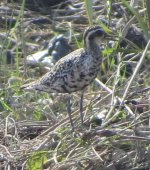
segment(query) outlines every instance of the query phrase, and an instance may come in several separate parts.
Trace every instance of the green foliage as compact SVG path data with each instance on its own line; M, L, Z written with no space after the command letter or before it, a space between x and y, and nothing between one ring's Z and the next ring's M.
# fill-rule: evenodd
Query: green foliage
M81 37L77 38L76 34L75 36L75 32L72 28L71 31L73 36L74 42L77 48L82 48L83 46L82 38Z
M39 152L34 152L29 158L27 162L27 170L41 170L44 163L45 162L47 161L48 157L48 152L46 151L37 151Z
M118 118L122 119L120 120L126 119L127 116L125 111L124 110L120 111L120 112L118 116L120 116Z
M112 5L113 1L112 0L108 0L107 3L108 4L107 8L108 6L107 10L107 14L109 22L111 21L112 15Z
M41 112L40 111L38 112L37 110L35 113L34 111L34 116L35 120L39 121L39 119L40 121L42 117L43 117Z
M113 48L106 48L102 51L103 53L103 55L106 55L104 56L112 54L115 49Z
M91 0L84 0L85 4L86 12L88 17L89 25L92 25L93 23L93 15L92 2Z
M14 112L13 109L10 107L9 106L3 99L4 98L0 98L1 99L1 103L4 109L5 110L11 112L15 113Z

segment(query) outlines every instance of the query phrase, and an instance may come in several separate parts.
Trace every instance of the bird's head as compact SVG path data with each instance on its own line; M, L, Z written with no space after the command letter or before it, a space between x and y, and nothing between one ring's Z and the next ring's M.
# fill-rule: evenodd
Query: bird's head
M103 28L99 26L90 26L92 27L88 27L85 31L83 36L84 40L84 46L86 47L90 47L88 46L97 43L95 44L100 44L104 41L103 40L108 38L109 37L111 36L109 34L105 32Z

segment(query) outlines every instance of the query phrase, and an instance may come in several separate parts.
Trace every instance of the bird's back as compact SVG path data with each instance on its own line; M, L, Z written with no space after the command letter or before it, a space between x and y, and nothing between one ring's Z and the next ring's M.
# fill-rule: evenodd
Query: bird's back
M76 50L59 60L51 70L51 71L46 74L40 79L39 80L29 84L28 84L22 87L29 90L35 89L33 90L37 90L42 91L53 93L53 92L62 93L69 93L81 90L83 89L90 84L92 80L96 77L99 69L99 62L94 60L93 56L90 55L92 54L87 53L87 51L83 49L79 49L77 50Z

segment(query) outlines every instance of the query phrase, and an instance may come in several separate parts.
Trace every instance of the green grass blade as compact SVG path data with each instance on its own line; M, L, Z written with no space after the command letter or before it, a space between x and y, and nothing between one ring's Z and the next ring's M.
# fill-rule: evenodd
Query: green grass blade
M122 2L128 9L136 18L138 22L146 37L149 37L148 30L146 23L145 23L140 15L136 10L137 9L135 9L131 6L129 4L126 0L121 0Z
M86 12L88 17L89 25L93 25L93 15L92 2L91 0L84 0L85 4Z

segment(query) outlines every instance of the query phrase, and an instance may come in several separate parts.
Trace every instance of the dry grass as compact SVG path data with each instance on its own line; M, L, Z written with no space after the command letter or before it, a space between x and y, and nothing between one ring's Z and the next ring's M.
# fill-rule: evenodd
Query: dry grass
M39 169L60 170L82 169L89 170L122 170L149 169L150 165L150 148L149 150L150 136L149 116L150 110L150 75L149 36L147 19L146 6L142 1L130 1L131 10L123 1L120 2L116 1L112 4L98 1L93 5L93 20L89 23L100 24L108 30L99 18L107 19L110 28L119 39L113 43L115 44L112 48L108 48L108 42L104 42L104 55L105 59L101 66L101 71L97 78L85 92L84 101L84 114L85 126L81 127L79 115L79 102L80 92L72 94L72 115L75 126L75 132L71 131L69 120L66 109L67 95L49 94L34 92L25 92L20 90L20 86L25 83L42 76L49 68L39 65L34 68L26 66L26 57L27 55L43 49L44 43L56 35L62 33L66 35L72 47L72 50L82 46L82 36L81 32L88 26L88 19L91 20L91 14L87 20L87 12L83 1L76 0L71 5L57 6L51 9L47 7L34 8L39 11L24 10L21 4L12 2L7 4L1 2L0 12L4 19L1 23L0 42L0 120L1 124L0 129L0 169L22 169L35 170ZM6 51L11 50L15 57L15 63L9 64L5 63ZM134 30L137 34L128 36L130 28L133 34ZM137 33L139 28L144 29L142 34ZM137 21L137 16L143 18L142 22ZM122 40L126 40L127 43L123 43ZM135 36L138 39L134 40Z

